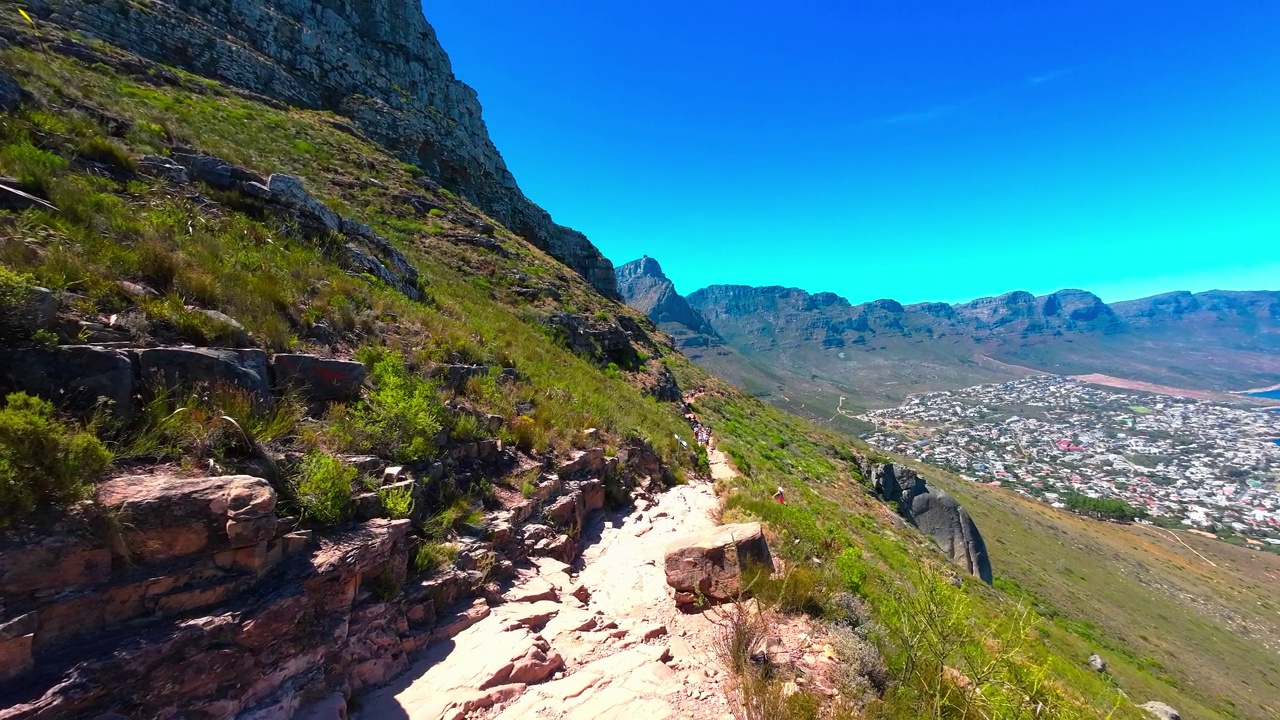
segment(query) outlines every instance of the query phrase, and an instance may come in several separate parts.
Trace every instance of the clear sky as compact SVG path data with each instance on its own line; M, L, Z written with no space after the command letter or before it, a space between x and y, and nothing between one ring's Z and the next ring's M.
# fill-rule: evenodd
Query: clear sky
M1178 289L1280 289L1280 3L1275 0L1069 0L935 0L582 2L522 0L425 0L424 7L461 79L477 89L491 135L526 194L561 222L584 232L617 265L645 254L657 258L682 293L713 283L792 286L837 292L856 302L874 299L961 301L1016 289L1042 293L1066 287L1089 288L1110 302Z

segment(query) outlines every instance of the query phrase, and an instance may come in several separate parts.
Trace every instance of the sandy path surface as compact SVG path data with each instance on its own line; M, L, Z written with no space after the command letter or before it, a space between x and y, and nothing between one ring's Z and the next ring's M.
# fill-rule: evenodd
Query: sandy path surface
M586 546L575 568L543 557L523 571L499 604L478 602L455 622L461 631L430 646L410 671L393 684L366 697L356 717L365 720L559 719L582 720L687 718L697 720L732 720L724 690L725 673L715 651L716 625L702 614L686 614L676 609L663 570L666 548L680 535L714 526L719 504L708 481L675 487L659 496L654 503L639 499L632 511L608 515L597 513L584 532ZM710 451L712 477L732 477L734 472L720 451Z

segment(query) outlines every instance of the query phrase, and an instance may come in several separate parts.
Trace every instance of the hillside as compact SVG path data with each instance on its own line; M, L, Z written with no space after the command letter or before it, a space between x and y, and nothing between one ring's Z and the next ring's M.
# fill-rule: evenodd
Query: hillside
M871 477L884 462L852 440L749 397L689 362L650 320L617 302L611 266L580 236L556 227L520 195L415 2L290 1L151 3L33 2L31 17L0 15L0 342L0 719L82 718L346 718L380 687L412 676L484 619L521 638L521 647L482 645L454 660L488 663L513 650L522 663L496 662L500 687L481 688L460 670L453 686L494 691L445 708L448 717L476 719L585 665L550 651L543 602L584 603L582 587L539 588L513 600L536 567L571 567L600 542L592 526L641 534L671 487L711 486L709 457L685 414L707 423L737 472L713 485L725 522L761 522L780 572L748 580L753 599L737 598L704 614L724 632L723 652L682 668L672 657L679 640L624 616L597 641L642 657L654 680L724 668L704 703L750 718L1144 718L1136 703L1178 697L1159 687L1089 669L1087 654L1106 638L1062 637L1012 595L974 579L872 492ZM829 641L801 652L829 667L820 687L799 663L755 653L756 640L798 637L796 622Z
M1224 391L1268 384L1280 371L1280 292L1235 292L1175 293L1110 305L1084 290L1065 290L1039 297L1020 291L957 305L923 303L905 306L890 299L854 305L838 295L778 287L712 286L689 294L688 301L751 366L736 367L726 361L708 366L756 394L766 395L794 410L803 402L810 416L833 417L841 394L848 397L845 407L881 407L895 404L908 394L1006 380L1030 373L1081 374L1097 373L1183 388ZM778 384L769 387L756 368L762 366L773 372Z

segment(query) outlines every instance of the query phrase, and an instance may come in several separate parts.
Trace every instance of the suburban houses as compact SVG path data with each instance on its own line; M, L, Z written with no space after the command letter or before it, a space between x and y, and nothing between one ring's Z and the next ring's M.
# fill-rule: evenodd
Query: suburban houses
M1037 376L1004 383L910 396L899 408L869 411L860 417L876 425L876 432L865 439L872 445L952 471L972 481L1005 487L1062 508L1061 495L1073 492L1100 498L1118 498L1146 511L1153 519L1162 518L1204 530L1231 532L1280 546L1280 413L1195 399L1105 389L1062 376Z

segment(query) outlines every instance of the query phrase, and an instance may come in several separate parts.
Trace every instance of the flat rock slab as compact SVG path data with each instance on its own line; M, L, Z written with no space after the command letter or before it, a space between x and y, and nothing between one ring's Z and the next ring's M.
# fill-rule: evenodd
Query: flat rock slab
M654 720L671 717L673 713L672 705L661 697L681 691L683 685L675 672L643 649L634 648L601 658L579 669L569 676L533 688L517 701L497 715L497 720L531 720L557 716L570 720L599 720L631 718Z
M304 354L275 354L272 359L276 382L280 386L300 389L308 399L315 402L352 400L359 397L365 377L365 366L358 362L330 359Z
M463 717L470 711L493 703L493 694L485 691L508 685L525 685L542 681L564 666L563 660L541 636L521 626L506 630L506 624L494 615L461 632L453 640L434 644L401 680L368 696L362 704L361 718L407 718L411 720L438 720L442 718Z

